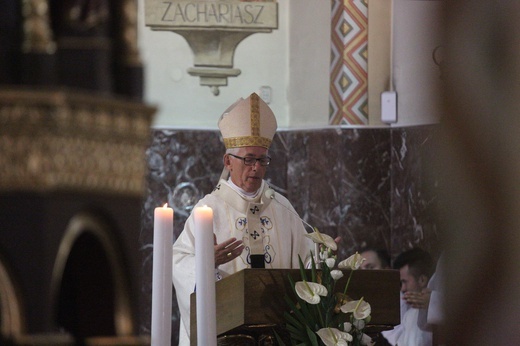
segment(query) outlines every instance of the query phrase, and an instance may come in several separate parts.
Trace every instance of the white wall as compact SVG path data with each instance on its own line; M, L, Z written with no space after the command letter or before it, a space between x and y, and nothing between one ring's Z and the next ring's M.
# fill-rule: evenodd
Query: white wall
M287 98L289 106L289 126L311 127L327 125L329 114L329 82L330 71L331 9L329 1L304 0L292 1L288 17L289 29L289 52L287 64L289 71L289 79L287 85Z
M263 86L269 86L272 92L270 105L277 117L279 128L291 128L322 127L328 125L329 103L329 83L331 6L328 0L279 0L279 28L271 33L258 33L245 38L235 49L234 66L242 71L239 77L228 77L228 86L220 87L220 96L214 96L208 87L199 85L199 78L191 76L185 71L193 65L193 53L184 38L173 32L153 31L144 25L144 0L138 0L139 18L139 40L145 71L145 101L159 108L153 126L168 126L188 128L216 128L218 118L225 109L240 97L246 97ZM432 49L441 43L440 11L443 0L394 0L394 55L393 70L394 83L398 96L398 121L391 126L409 126L436 123L439 118L438 86L440 71L431 58ZM370 125L380 125L380 109L376 107L376 112L370 111ZM377 42L386 45L390 33L385 33ZM377 98L384 89L372 91L370 95ZM391 16L390 11L386 11L382 16ZM386 83L388 76L384 75L381 79Z
M441 115L441 101L440 96L441 70L436 64L432 56L434 49L443 45L443 39L441 29L442 10L444 5L443 0L418 1L414 0L394 0L393 78L398 101L397 114L398 122L392 126L407 126L437 123ZM442 58L439 53L438 58Z
M214 96L208 87L199 86L199 77L190 76L185 70L193 66L193 55L185 39L176 33L153 31L144 25L144 0L138 0L139 22L139 42L145 70L145 101L159 108L153 126L167 126L197 128L214 128L221 113L240 97L247 97L251 92L258 91L261 86L270 86L272 91L272 101L270 105L276 115L280 127L294 127L323 126L328 124L329 65L330 47L330 2L311 0L279 0L279 28L271 33L260 33L249 36L240 43L235 51L234 66L242 71L238 77L228 78L228 86L220 88L220 96Z

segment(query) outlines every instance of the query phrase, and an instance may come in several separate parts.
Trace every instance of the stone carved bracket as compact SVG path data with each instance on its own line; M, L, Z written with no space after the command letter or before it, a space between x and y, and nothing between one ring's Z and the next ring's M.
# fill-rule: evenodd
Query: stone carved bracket
M194 67L187 70L189 74L200 77L200 84L210 87L214 95L219 95L219 86L226 86L228 77L238 76L241 71L233 68L233 59L235 50L238 44L249 35L256 33L268 33L278 28L278 4L274 1L238 1L234 0L206 1L197 0L183 1L145 0L145 24L153 30L160 31L171 31L177 33L185 38L194 54Z

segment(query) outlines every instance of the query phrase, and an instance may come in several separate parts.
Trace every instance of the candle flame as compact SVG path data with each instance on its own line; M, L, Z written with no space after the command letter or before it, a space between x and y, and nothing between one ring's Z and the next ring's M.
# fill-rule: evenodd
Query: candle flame
M163 208L167 208L168 204L166 202L163 207Z

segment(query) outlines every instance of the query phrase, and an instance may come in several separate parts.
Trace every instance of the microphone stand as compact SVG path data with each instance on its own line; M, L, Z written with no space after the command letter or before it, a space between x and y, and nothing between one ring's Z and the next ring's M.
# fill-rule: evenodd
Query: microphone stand
M303 224L309 227L312 231L313 232L315 232L315 227L314 227L300 217L297 213L290 209L286 206L275 199L275 191L270 188L266 190L265 195L268 198L276 201L279 205L283 207L298 218ZM320 244L318 243L314 243L315 248L314 261L317 269L321 269L320 252Z

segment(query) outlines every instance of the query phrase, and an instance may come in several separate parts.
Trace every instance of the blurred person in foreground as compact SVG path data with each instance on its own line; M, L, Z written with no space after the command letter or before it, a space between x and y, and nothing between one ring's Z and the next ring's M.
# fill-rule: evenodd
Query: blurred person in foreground
M519 266L520 260L520 184L518 180L520 173L520 1L489 1L459 0L446 2L445 20L445 67L444 100L447 107L442 122L437 171L442 173L440 201L445 258L444 275L444 332L447 345L520 345L520 330L517 325L520 314Z

